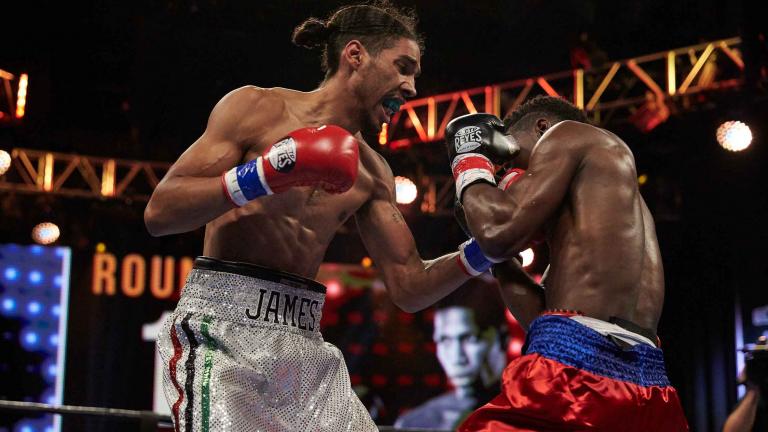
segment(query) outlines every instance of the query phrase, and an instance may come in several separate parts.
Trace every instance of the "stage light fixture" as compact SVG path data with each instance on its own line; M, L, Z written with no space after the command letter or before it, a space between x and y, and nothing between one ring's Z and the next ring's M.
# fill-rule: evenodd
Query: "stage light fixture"
M26 101L27 97L28 78L28 74L20 74L19 85L17 94L16 113L16 118L21 119L25 114Z
M31 271L28 276L28 279L30 283L37 284L41 282L42 282L43 277L41 272L37 271Z
M395 179L395 188L396 202L399 204L409 204L413 202L416 198L418 194L417 188L414 182L407 177L397 176Z
M4 175L8 170L10 168L11 162L12 161L11 156L8 152L4 150L0 150L0 175Z
M330 280L326 282L326 294L328 298L333 299L340 297L343 293L343 289L341 284L338 280Z
M726 121L719 126L716 133L717 140L721 147L727 150L735 152L748 148L752 141L752 134L748 125L740 121Z
M2 301L2 307L4 311L9 312L13 311L16 307L16 303L15 299L9 298L7 298Z
M28 330L23 332L22 337L22 345L28 350L33 350L38 347L39 339L39 334L33 331Z
M50 222L44 222L35 226L32 231L32 237L34 241L38 243L43 245L47 245L53 243L59 239L60 233L59 227L55 224Z
M528 248L520 253L520 254L522 258L522 265L523 267L527 267L533 263L534 259L534 251L530 248Z
M39 314L42 308L41 304L40 303L36 301L31 301L27 306L27 310L31 315L35 315Z
M18 270L13 267L9 267L5 269L4 274L6 280L16 280L18 276Z
M379 134L378 139L379 144L383 146L387 144L388 125L387 123L383 123Z

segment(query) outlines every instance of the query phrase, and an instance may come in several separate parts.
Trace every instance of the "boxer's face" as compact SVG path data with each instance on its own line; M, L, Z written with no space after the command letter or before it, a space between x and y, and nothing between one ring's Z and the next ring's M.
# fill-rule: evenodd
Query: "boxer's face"
M434 321L434 340L437 346L437 357L450 381L456 387L471 385L479 379L482 370L486 363L488 353L495 337L493 330L481 334L475 322L473 310L463 307L450 307L436 311Z
M400 38L394 42L391 47L382 49L375 55L365 56L358 71L358 78L355 92L362 108L361 117L363 129L369 132L379 132L382 123L389 123L392 116L407 99L416 96L415 79L420 73L420 49L415 41L405 38Z
M506 134L512 137L520 147L520 152L517 157L513 160L510 166L518 168L527 169L530 156L536 144L543 134L550 126L549 120L545 118L529 119L524 119L518 124L514 125L507 130ZM530 123L527 128L520 125Z

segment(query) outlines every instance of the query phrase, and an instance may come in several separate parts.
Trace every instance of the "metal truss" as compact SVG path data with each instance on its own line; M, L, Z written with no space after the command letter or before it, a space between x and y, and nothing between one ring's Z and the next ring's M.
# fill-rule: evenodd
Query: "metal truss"
M103 158L16 148L11 151L11 163L7 172L0 177L0 190L34 193L47 193L70 197L76 197L141 201L147 201L159 181L171 166L167 163Z
M20 120L25 114L28 78L27 74L22 74L18 76L6 71L0 69L0 123L7 123Z
M383 130L379 143L393 149L442 140L447 122L463 113L490 112L502 117L531 97L541 94L565 97L584 109L594 123L603 124L622 118L627 119L651 106L662 116L665 104L704 91L732 88L742 84L744 64L738 49L740 38L730 38L610 63L607 67L591 70L574 70L437 95L409 101ZM71 197L147 201L160 179L170 167L168 163L113 159L21 149L13 149L11 168L0 179L0 190L37 193L48 193ZM421 212L435 216L453 215L453 179L448 176L419 176L417 183L421 197L411 206L417 206ZM0 71L0 78L7 84L13 79L12 75ZM695 105L684 103L683 108Z
M701 92L735 87L742 83L744 66L738 47L742 40L736 37L657 53L610 63L604 67L590 70L579 69L436 95L408 101L379 135L379 143L394 149L443 139L445 126L452 118L466 113L487 112L503 117L529 98L542 94L564 97L586 111L592 122L601 125L620 118L629 119L642 108L651 108L663 117L669 113L665 106L670 100Z

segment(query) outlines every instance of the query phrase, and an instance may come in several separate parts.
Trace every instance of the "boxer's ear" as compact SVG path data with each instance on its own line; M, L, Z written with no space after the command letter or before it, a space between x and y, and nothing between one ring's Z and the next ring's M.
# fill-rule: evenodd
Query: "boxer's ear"
M550 127L551 126L549 120L545 118L541 118L536 121L536 129L538 136L540 136L544 134Z
M365 52L365 50L361 42L355 39L348 41L345 47L343 52L343 56L345 60L349 63L353 70L357 70L361 66L362 62Z

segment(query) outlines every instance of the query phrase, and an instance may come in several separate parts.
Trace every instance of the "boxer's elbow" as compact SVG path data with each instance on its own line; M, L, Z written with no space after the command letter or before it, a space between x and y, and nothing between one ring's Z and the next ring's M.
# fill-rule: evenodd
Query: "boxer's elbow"
M417 297L411 294L408 289L408 286L399 281L388 281L387 286L390 296L390 298L395 305L403 311L409 313L414 313L424 308L418 302Z
M144 211L144 221L146 229L151 236L156 237L167 235L172 233L171 230L172 224L165 220L164 213L154 201L150 200L150 201Z
M484 254L489 258L495 261L503 261L512 258L517 254L513 252L515 250L515 246L518 242L518 234L504 226L498 225L486 224L474 233L476 240Z

